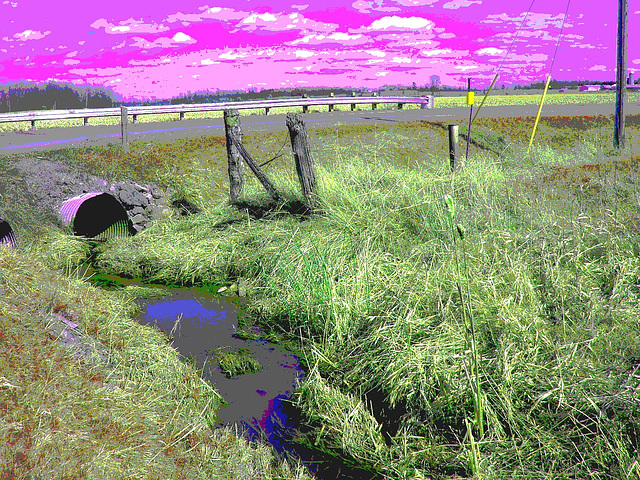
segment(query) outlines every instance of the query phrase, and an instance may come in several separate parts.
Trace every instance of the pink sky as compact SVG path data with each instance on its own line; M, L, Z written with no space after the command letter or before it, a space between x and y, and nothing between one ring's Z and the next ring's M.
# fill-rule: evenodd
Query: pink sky
M386 84L429 86L433 75L439 75L442 84L464 86L469 76L474 88L488 87L532 2L528 0L276 0L267 4L262 0L222 0L207 4L199 1L117 0L77 2L46 0L0 0L0 83L23 81L41 83L51 80L109 88L126 98L167 98L191 91L310 87L316 86L377 88ZM571 4L551 76L565 80L615 80L616 54L617 1L580 0ZM550 67L566 6L563 0L536 0L502 69L496 85L544 81ZM640 78L640 33L640 3L630 0L627 68Z

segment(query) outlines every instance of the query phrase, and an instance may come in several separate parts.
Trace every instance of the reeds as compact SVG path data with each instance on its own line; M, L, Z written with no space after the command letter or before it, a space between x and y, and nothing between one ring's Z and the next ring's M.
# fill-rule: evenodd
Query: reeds
M478 439L482 439L484 435L484 423L483 396L479 370L478 351L475 333L475 322L470 303L471 299L469 289L469 283L466 277L468 272L464 243L466 231L463 225L459 223L454 226L455 216L455 204L451 195L445 195L444 204L447 221L449 225L454 245L454 254L456 269L456 286L462 306L462 310L468 345L471 355L471 370L465 365L465 370L473 395L474 415L473 426L476 431ZM471 468L475 476L478 471L479 455L474 436L469 423L465 418L465 423L467 427L467 435L471 448ZM460 283L460 266L458 258L458 240L462 243L461 247L462 253L466 291L464 296Z

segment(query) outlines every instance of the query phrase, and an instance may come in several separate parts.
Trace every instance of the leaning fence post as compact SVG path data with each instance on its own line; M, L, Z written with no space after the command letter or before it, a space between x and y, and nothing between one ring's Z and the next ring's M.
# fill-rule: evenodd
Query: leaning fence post
M244 165L240 154L237 147L233 141L233 136L241 142L242 134L239 118L239 110L224 110L223 114L225 127L226 143L228 162L228 170L230 182L230 203L236 203L242 192L244 181Z
M449 139L449 147L450 167L452 173L457 166L458 144L458 125L454 124L448 125Z
M289 130L296 167L303 194L308 204L312 209L318 206L318 200L315 193L316 181L314 161L310 149L308 135L300 114L292 113L288 113L286 117L286 125Z
M125 154L129 152L128 129L128 125L127 106L121 106L121 129L122 143Z

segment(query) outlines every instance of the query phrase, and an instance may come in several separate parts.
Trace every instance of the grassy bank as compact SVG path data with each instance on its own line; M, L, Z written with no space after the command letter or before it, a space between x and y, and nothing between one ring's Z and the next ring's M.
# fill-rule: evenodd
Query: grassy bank
M306 440L391 478L611 478L639 478L640 396L640 243L638 206L639 116L627 117L627 151L620 156L611 150L612 117L542 119L533 153L525 155L531 121L519 119L480 119L475 126L469 158L454 176L448 170L446 124L406 123L381 127L342 127L309 130L311 148L316 160L321 212L306 220L269 205L255 178L247 176L244 196L255 215L227 206L226 150L222 138L183 140L170 144L135 144L126 156L117 147L59 151L45 156L61 156L99 174L163 182L204 210L199 216L165 219L135 237L106 242L96 254L96 266L108 273L145 277L157 282L223 284L245 280L250 315L272 333L297 345L311 369L295 398L307 415ZM196 372L179 362L161 338L130 321L134 286L119 294L95 290L74 273L90 252L84 243L25 221L19 237L34 239L15 251L0 249L3 327L2 360L2 441L10 440L9 461L17 472L27 464L44 472L56 458L66 458L58 478L89 468L93 473L134 471L140 479L153 472L164 478L210 478L217 474L242 478L302 478L265 449L248 446L227 431L213 432L207 427L220 403L214 390L198 381ZM61 311L74 311L76 322L113 351L113 367L85 367L64 356L42 332L42 318ZM245 133L245 145L259 162L273 157L288 140L286 132L272 134ZM300 195L290 152L266 166L267 175L291 198ZM105 379L117 387L108 393L95 387ZM447 194L454 200L448 211L443 200Z

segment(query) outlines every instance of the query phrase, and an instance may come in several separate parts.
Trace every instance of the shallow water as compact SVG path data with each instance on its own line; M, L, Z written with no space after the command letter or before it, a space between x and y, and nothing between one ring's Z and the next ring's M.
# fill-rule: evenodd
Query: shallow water
M135 300L144 309L136 319L139 323L155 326L172 338L172 346L185 357L192 357L203 378L213 384L229 405L217 412L222 424L244 423L254 428L266 428L266 420L273 412L274 399L288 396L296 386L296 379L302 379L304 375L296 356L264 340L244 340L233 336L237 329L238 319L236 307L222 299L191 290L175 292L166 297L149 301L143 299ZM241 375L234 378L227 378L215 360L213 351L221 347L228 352L237 352L240 348L249 349L251 357L258 361L263 368L258 372ZM262 334L259 328L253 327L254 334Z
M171 345L185 358L192 358L203 379L211 383L229 405L218 411L219 425L237 425L250 440L269 442L282 457L290 455L299 459L319 479L372 479L377 477L371 472L348 466L326 453L294 443L301 421L300 411L287 400L305 374L296 356L263 339L247 340L235 336L238 329L238 316L241 311L241 301L236 297L225 297L213 294L205 287L159 287L167 294L160 297L135 299L141 310L135 320L142 324L156 327L171 338ZM236 352L243 348L263 367L256 373L247 373L228 379L223 373L213 353L217 348L225 352ZM143 285L139 280L132 280L112 275L97 275L92 282L102 286ZM259 327L253 326L249 329L259 337L264 334Z

